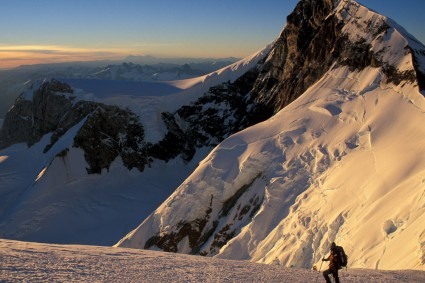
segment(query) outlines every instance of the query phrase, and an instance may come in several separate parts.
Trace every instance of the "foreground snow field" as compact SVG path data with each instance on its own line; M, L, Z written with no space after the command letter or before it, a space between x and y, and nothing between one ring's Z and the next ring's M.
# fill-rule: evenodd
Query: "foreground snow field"
M304 269L290 269L277 265L270 265L258 264L245 261L237 261L144 250L90 246L64 245L53 245L5 240L0 240L0 282L315 282L318 272ZM382 271L359 269L351 269L340 273L341 282L425 282L425 271ZM316 282L324 282L320 274Z

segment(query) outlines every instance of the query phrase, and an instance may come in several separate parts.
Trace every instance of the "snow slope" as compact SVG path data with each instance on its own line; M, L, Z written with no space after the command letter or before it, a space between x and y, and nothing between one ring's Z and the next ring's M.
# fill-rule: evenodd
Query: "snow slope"
M370 69L354 75L342 67L331 71L319 82L312 87L298 100L269 120L232 136L217 147L167 201L136 230L123 239L120 245L131 247L143 247L146 241L158 231L165 233L174 230L175 224L182 220L190 221L198 218L210 205L217 208L244 184L252 184L245 196L245 202L257 196L263 199L262 206L252 219L245 217L235 237L219 251L219 257L245 259L261 262L271 263L277 256L285 266L307 267L317 262L327 252L329 241L335 241L345 247L350 257L350 266L387 269L408 268L423 269L425 252L425 199L424 188L425 161L420 153L425 151L425 129L418 126L424 118L425 102L421 94L411 86L395 90L389 85L381 84L379 70ZM232 223L239 211L234 211L228 218L223 220L216 229ZM188 248L183 245L180 252L189 252Z
M83 121L67 132L49 152L44 154L43 149L50 141L50 135L46 135L40 142L30 148L23 144L17 144L0 151L0 188L2 204L0 208L0 229L3 237L53 243L79 243L105 245L111 245L157 207L184 179L206 153L201 151L190 164L185 164L179 160L167 162L158 162L142 173L135 169L129 171L118 157L111 166L109 172L104 171L101 175L89 175L86 170L87 164L84 158L84 152L80 149L72 148L73 138ZM57 155L66 148L70 148L68 154L64 157Z
M344 247L350 259L350 267L385 269L425 269L425 160L421 154L425 149L425 129L419 126L424 121L425 105L424 93L420 93L417 80L405 80L397 85L384 67L367 67L359 71L335 63L323 77L294 102L269 120L233 135L215 148L185 182L152 214L137 228L120 241L116 246L173 250L184 253L198 253L230 259L242 259L271 264L276 258L285 266L308 267L318 263L328 251L330 242L335 241ZM369 24L381 24L385 18L352 1L340 1L335 13L345 22L344 32L355 37L351 41L363 40L382 54L381 60L401 72L413 72L415 64L410 53L402 51L410 43L423 51L423 46L410 38L395 23L382 39L358 32L359 20Z
M134 282L295 282L314 282L318 276L318 282L324 281L318 272L310 270L293 268L289 269L278 265L266 265L240 261L227 260L152 251L105 247L64 245L52 245L4 240L0 240L0 282ZM382 271L359 269L351 269L340 272L341 282L407 282L412 283L425 281L425 271Z
M271 43L264 48L251 55L228 66L220 69L216 71L200 77L189 79L184 80L172 81L170 83L175 86L182 89L187 89L197 85L202 85L205 92L209 87L217 85L223 82L227 82L228 81L232 82L241 76L246 72L256 66L260 60L264 58L269 52L274 43Z

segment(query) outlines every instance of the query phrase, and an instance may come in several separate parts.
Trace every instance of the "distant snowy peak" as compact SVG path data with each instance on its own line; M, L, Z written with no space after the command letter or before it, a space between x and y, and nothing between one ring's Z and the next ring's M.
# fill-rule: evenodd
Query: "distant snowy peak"
M109 65L86 76L87 78L98 79L133 81L164 81L188 79L201 76L208 72L216 69L220 66L226 66L230 62L220 62L215 64L211 62L205 62L207 63L189 64L180 65L170 64L142 65L131 63L125 63L118 65Z
M244 58L234 63L206 75L191 79L174 81L171 84L182 89L186 89L191 88L195 86L202 85L202 89L206 90L210 87L227 81L234 82L238 78L251 69L256 67L262 59L266 57L269 53L272 46L271 43L264 48L251 55Z

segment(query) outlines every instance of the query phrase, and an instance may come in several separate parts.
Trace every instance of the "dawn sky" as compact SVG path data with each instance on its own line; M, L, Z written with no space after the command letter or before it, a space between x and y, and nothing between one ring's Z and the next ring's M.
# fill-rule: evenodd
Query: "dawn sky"
M285 24L287 15L293 10L298 0L216 0L212 1L198 0L149 0L124 0L120 1L106 0L0 0L1 5L0 20L0 68L7 68L25 64L104 59L121 59L130 54L137 55L150 55L161 57L244 57L260 49L277 37ZM423 15L425 4L425 0L359 0L359 2L395 20L421 41L425 43L425 19Z

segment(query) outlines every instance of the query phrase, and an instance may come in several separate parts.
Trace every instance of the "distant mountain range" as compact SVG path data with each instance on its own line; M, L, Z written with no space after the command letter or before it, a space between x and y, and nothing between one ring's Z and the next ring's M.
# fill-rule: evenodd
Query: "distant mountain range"
M148 55L130 55L125 58L124 62L130 62L138 64L148 64L150 65L163 63L168 64L176 64L180 65L189 64L203 64L207 62L212 63L230 62L232 63L237 61L242 58L229 57L225 58L159 58L154 56Z
M158 58L151 56L129 56L125 60L119 61L70 62L66 63L42 64L23 66L13 69L0 71L0 118L3 118L7 111L12 105L14 101L29 85L37 80L47 78L65 78L122 80L135 81L152 81L175 80L191 78L203 75L227 66L239 60L235 58L219 58L215 59L209 58Z

